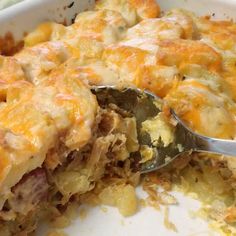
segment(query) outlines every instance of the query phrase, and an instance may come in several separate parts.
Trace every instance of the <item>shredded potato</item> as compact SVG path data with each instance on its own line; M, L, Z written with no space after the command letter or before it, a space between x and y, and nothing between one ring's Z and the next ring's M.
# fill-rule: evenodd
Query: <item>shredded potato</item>
M175 232L178 232L176 227L171 221L170 223L169 216L169 210L166 206L165 208L164 219L164 223L167 229L171 230Z
M125 216L129 216L134 214L137 210L138 206L138 201L136 196L134 187L130 185L122 185L120 186L108 187L103 190L99 195L100 200L101 198L101 203L106 205L115 206L118 208L120 213Z

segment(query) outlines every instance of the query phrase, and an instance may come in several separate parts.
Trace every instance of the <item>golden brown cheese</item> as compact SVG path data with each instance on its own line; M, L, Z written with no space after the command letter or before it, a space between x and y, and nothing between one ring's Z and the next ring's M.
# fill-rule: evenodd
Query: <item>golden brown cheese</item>
M86 84L95 85L118 85L123 82L121 80L116 73L107 67L103 61L92 61L89 63L82 63L76 58L71 58L66 62L53 71L50 75L51 78L55 78L60 77L62 73L63 74L69 77L70 76L77 79L84 81Z
M85 36L93 38L105 44L108 44L116 42L121 39L125 32L127 26L125 21L121 15L118 12L109 10L101 10L97 11L88 11L78 14L75 20L74 24L68 27L67 38L82 36Z
M98 11L88 11L80 13L75 19L75 23L70 26L66 27L62 25L54 23L47 22L40 25L32 32L25 37L25 47L34 46L43 42L49 41L65 43L66 45L70 45L77 54L76 50L80 53L80 57L84 59L84 60L93 58L101 58L102 52L105 45L116 42L124 37L126 31L127 25L125 21L122 16L118 12L109 10L102 10ZM28 49L28 51L32 51L32 49ZM33 47L37 49L39 47Z
M236 101L236 78L235 80L236 68L235 64L236 62L236 26L233 22L219 21L214 22L209 20L205 18L195 18L196 23L199 27L199 31L201 34L201 40L213 48L221 55L223 59L222 63L223 73L221 73L222 79L223 79L225 92Z
M206 44L202 42L189 40L178 39L170 40L172 39L160 40L145 39L139 38L133 39L121 42L120 45L130 46L135 50L140 49L146 52L150 55L155 55L157 64L169 66L176 66L181 69L183 67L187 64L196 64L205 67L209 70L216 71L220 71L222 66L222 59L220 54Z
M21 80L25 80L24 73L21 67L17 61L16 59L9 57L4 57L0 56L0 102L6 100L6 92L13 82Z
M33 46L34 47L28 47L24 48L21 52L16 55L15 54L15 58L24 70L26 78L35 84L37 84L55 68L61 64L74 55L79 58L80 56L79 50L78 50L63 42L56 41L58 42L47 42Z
M236 53L235 43L236 41L236 33L234 34L233 34L229 32L225 32L219 31L221 32L213 32L202 35L202 38L205 39L209 40L214 46L216 48L220 50L224 50L228 51L228 50L234 53Z
M156 66L143 66L138 69L134 76L134 80L133 83L138 87L142 89L146 89L151 91L153 92L160 97L163 98L176 86L181 79L177 68L173 66L173 67L158 65Z
M176 39L183 38L184 36L184 31L182 27L176 22L168 20L163 19L159 18L161 19L146 19L142 21L133 27L129 28L127 32L126 39L139 38L164 39Z
M80 56L82 61L85 62L87 59L88 61L91 60L100 59L102 56L102 52L103 54L104 47L103 43L94 38L87 35L85 36L83 36L71 38L67 39L68 38L63 39L62 41L68 44L74 48L75 50L79 50Z
M165 97L168 93L176 84L180 79L179 72L176 66L172 66L158 65L156 59L155 54L153 55L146 50L134 47L121 45L114 45L107 48L104 53L103 58L107 66L116 72L119 76L126 86L131 86L132 84L140 88L150 90L156 94L161 97Z
M194 79L189 79L179 83L179 85L168 94L166 98L169 103L175 110L179 115L192 129L196 130L202 134L213 137L231 139L235 137L235 109L233 114L230 109L226 106L225 107L226 100L210 88L198 80Z
M55 77L51 77L44 81L41 85L36 87L40 89L34 98L36 103L40 110L49 113L54 121L57 128L63 132L64 137L63 141L68 148L72 150L81 148L83 146L88 142L91 137L91 128L93 124L97 110L97 102L95 96L91 92L88 86L80 80L70 74L63 73ZM42 98L39 99L37 95Z
M183 28L184 32L183 36L184 36L185 39L198 39L199 36L198 29L193 19L192 20L192 15L190 12L180 9L174 9L168 12L163 16L163 20L168 20L174 22L178 24Z
M28 34L24 39L24 44L26 47L30 47L35 45L41 43L52 40L52 39L56 40L60 40L66 33L66 27L63 25L51 22L47 22L40 24L36 29Z
M100 58L103 50L103 46L102 42L100 42L91 34L80 35L73 31L72 32L71 26L67 27L55 23L47 22L40 25L33 31L26 36L24 40L25 42L25 47L32 47L38 44L49 41L57 42L59 41L71 46L71 47L75 52L78 51L80 52L80 56L84 58Z
M203 43L198 41L186 40L178 39L180 40L167 40L159 41L157 45L161 48L157 54L158 63L161 64L171 66L175 65L180 68L185 66L187 64L195 64L200 65L205 67L209 70L216 71L220 71L222 63L221 56L213 49L207 45Z
M235 76L230 74L231 75L226 75L225 74L224 79L225 85L224 83L225 90L234 101L235 103L236 99L236 78Z
M175 85L178 80L181 80L180 73L184 73L190 65L195 66L206 69L213 72L221 71L221 56L213 49L204 43L196 41L179 39L168 40L166 39L160 40L149 38L144 38L141 36L136 38L126 39L117 44L113 44L106 48L103 55L103 59L108 67L117 72L122 79L129 81L141 88L149 89L162 97L166 96L169 90Z
M160 8L157 2L158 1L152 0L130 0L128 1L131 6L136 9L137 15L138 15L138 19L142 19L141 20L148 18L155 18L159 16L160 14Z
M17 61L17 60L11 57L6 57L0 56L0 80L5 82L8 83L14 82L20 80L24 80L24 73L21 67Z
M59 140L70 150L79 149L85 145L91 137L91 131L97 110L97 103L94 96L83 82L72 77L63 74L59 77L49 79L36 86L24 81L17 82L17 86L12 86L8 91L7 98L7 102L0 106L0 119L1 141L0 150L1 156L0 163L1 169L0 184L2 197L0 197L2 204L7 197L9 189L17 183L24 174L42 165L46 157L47 152L56 145ZM19 83L23 83L20 87Z
M0 151L1 155L0 164L1 167L0 172L0 179L1 195L0 199L1 207L8 195L10 188L16 184L22 177L26 173L42 165L48 149L52 147L57 136L56 128L48 115L40 112L36 107L31 100L34 93L32 86L26 86L21 94L23 97L15 101L14 98L12 101L1 106L0 111L0 117L1 142ZM16 93L17 97L20 93ZM22 89L23 86L19 88Z
M139 65L143 65L149 60L150 56L148 52L144 50L130 46L121 45L117 44L119 45L112 45L106 48L103 55L103 59L107 66L119 74L120 77L123 78L129 82L132 82L134 79L134 74L137 72Z
M198 27L198 31L202 34L208 34L221 33L236 34L236 26L234 22L232 21L212 21L208 19L210 18L204 17L196 17L194 16L192 17L195 22L196 26Z
M170 11L161 18L156 18L159 14L159 6L153 1L114 0L110 1L102 0L96 2L96 11L90 11L82 13L77 16L75 24L67 27L53 23L46 23L38 27L36 31L28 35L28 44L32 45L31 41L49 40L54 41L59 40L65 42L71 46L73 50L78 49L80 55L73 56L78 58L75 63L70 62L62 64L59 69L55 68L62 63L58 63L50 72L54 78L59 74L65 72L94 85L113 84L133 85L151 90L163 98L176 88L183 77L196 79L200 82L207 81L207 85L217 93L225 91L231 98L235 98L235 77L234 79L236 57L232 54L234 50L235 24L228 22L213 22L206 18L199 18L187 11L176 9ZM125 20L129 26L139 23L126 31L127 27ZM66 59L72 58L70 54ZM231 53L224 53L229 50ZM104 62L100 61L101 56ZM39 71L43 71L42 67Z
M156 1L154 0L97 0L95 8L98 9L107 9L117 11L122 15L128 24L129 26L133 26L135 24L140 20L148 18L155 18L159 16L160 12L160 8Z

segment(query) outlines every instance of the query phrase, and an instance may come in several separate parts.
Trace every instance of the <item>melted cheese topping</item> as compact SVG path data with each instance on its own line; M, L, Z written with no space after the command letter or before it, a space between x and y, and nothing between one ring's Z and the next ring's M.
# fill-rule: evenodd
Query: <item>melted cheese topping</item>
M199 38L199 34L198 29L195 24L194 19L193 21L191 13L180 9L173 9L165 14L163 18L176 23L180 25L183 28L184 32L183 37L186 39L197 39Z
M98 11L90 11L84 12L80 14L76 17L75 22L71 27L70 25L70 32L68 32L69 36L67 37L74 37L75 33L79 35L91 36L99 41L103 42L107 44L113 43L121 39L123 34L125 33L126 27L126 23L123 18L119 13L115 11L105 10L100 10Z
M5 101L6 99L6 93L9 88L12 84L13 82L23 80L25 79L23 70L21 67L14 58L5 58L0 56L0 102Z
M150 90L159 96L159 97L163 98L177 85L180 80L180 78L178 70L175 66L171 67L167 66L158 65L154 66L144 66L139 69L136 73L134 77L135 78L134 83L137 87L144 89Z
M160 9L155 0L98 0L94 11L81 12L76 18L75 23L69 26L48 22L42 24L25 38L25 46L20 53L11 58L0 57L0 187L6 192L21 178L23 174L39 166L44 162L46 153L60 141L70 150L79 149L89 141L97 107L96 100L89 90L89 85L103 85L134 86L152 91L164 99L192 129L209 136L221 138L235 139L236 135L236 76L236 26L233 22L217 21L212 21L208 18L202 18L183 10L175 9L163 14L159 19Z
M126 38L132 39L137 38L141 38L162 39L167 39L171 38L172 39L176 39L183 38L184 36L184 30L181 26L181 25L176 22L172 21L168 19L163 19L159 18L161 19L147 19L142 21L133 27L128 29Z
M64 62L73 55L80 57L79 50L72 48L67 43L56 41L58 42L49 42L43 43L33 47L26 48L19 53L15 57L21 66L25 73L27 79L35 84L37 84L45 77L54 69Z
M190 79L180 83L166 98L170 105L172 105L180 116L186 122L194 129L195 129L202 134L219 138L223 138L230 139L234 138L235 134L235 125L234 114L231 114L230 109L224 104L228 101L223 97L222 97L217 94L210 88L201 82L195 79Z
M111 0L113 1L107 0L98 0L96 4L96 9L108 9L112 10L117 11L122 15L130 27L131 26L132 26L138 22L139 20L149 18L154 18L159 16L160 12L160 8L156 2L155 0Z
M178 102L174 103L174 96L178 97L179 89L188 81L181 81L192 79L213 89L216 97L223 92L227 97L226 102L221 104L224 108L226 103L234 104L235 94L235 81L234 77L236 57L235 52L235 36L236 28L234 23L221 21L217 22L211 21L207 18L200 18L189 12L178 9L174 9L164 14L162 18L157 18L160 13L159 6L153 1L114 0L110 1L100 0L96 3L95 11L89 11L78 15L75 22L72 26L66 27L52 23L47 23L38 27L36 35L43 32L45 38L52 41L59 40L69 44L80 52L80 61L75 65L62 64L62 69L56 69L54 73L61 73L66 70L65 66L71 68L70 73L75 73L77 77L93 85L112 84L134 85L143 88L149 89L158 95L171 101L173 108L178 107ZM204 129L204 119L196 119L189 115L184 118L189 125L200 132ZM205 130L205 134L219 137L219 133L213 127L211 131ZM230 121L234 120L234 108L224 114L229 114ZM190 90L196 90L196 83L191 83ZM188 91L183 89L184 96L188 97ZM234 137L234 134L221 135L225 137ZM205 93L201 93L201 96L206 96L205 101L209 96ZM187 104L192 100L185 100Z
M91 138L91 130L94 122L97 109L97 103L95 97L84 83L71 75L61 73L55 78L48 78L36 86L28 82L24 81L15 82L7 91L6 102L2 103L0 107L0 122L1 138L0 153L1 157L0 162L0 186L2 194L7 194L9 188L19 181L24 174L36 168L41 166L45 159L48 151L56 146L59 141L63 143L69 150L81 149Z
M180 39L178 40L163 40L158 42L159 48L160 46L160 51L157 53L158 63L170 66L175 65L180 68L186 64L195 64L203 66L208 68L208 70L219 71L221 68L221 57L215 50L203 43L198 41L186 40Z
M121 45L111 45L105 49L103 56L103 59L108 67L117 72L119 75L121 77L128 81L133 81L134 79L134 75L138 69L139 62L141 65L144 64L148 60L149 54L147 51L137 48L129 46Z

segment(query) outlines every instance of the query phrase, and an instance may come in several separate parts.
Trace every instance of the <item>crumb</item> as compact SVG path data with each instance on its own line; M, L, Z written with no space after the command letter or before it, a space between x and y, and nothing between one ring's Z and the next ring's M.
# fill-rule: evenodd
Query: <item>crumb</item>
M155 210L160 211L160 203L159 205L158 201L154 200L150 197L147 197L146 201L146 205L147 205L154 208Z
M147 205L145 199L141 199L140 198L139 203L141 207L146 207Z
M167 207L165 207L164 212L164 224L166 228L175 232L178 232L176 227L169 219L169 208Z
M83 209L80 209L79 214L80 219L82 220L86 219L88 211L87 213L87 210L85 208L81 208Z
M107 213L108 212L108 208L104 206L101 206L100 208L102 212Z
M67 236L67 234L62 231L53 231L49 232L46 236Z
M120 219L122 220L120 221L122 226L125 226L125 222L124 219Z

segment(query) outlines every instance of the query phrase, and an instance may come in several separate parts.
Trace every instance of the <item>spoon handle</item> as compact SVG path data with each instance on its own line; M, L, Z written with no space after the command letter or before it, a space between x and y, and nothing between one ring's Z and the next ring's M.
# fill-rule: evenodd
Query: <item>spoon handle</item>
M180 142L183 146L185 151L190 150L200 152L206 152L224 155L231 156L235 156L236 158L236 140L232 140L220 139L212 138L201 135L194 132L182 124L178 124L177 127L177 134L179 138Z
M220 154L230 156L235 156L236 158L236 141L234 140L228 140L212 138L207 137L196 134L193 135L195 135L194 140L195 140L195 144L193 148L194 151L208 152L211 153Z

